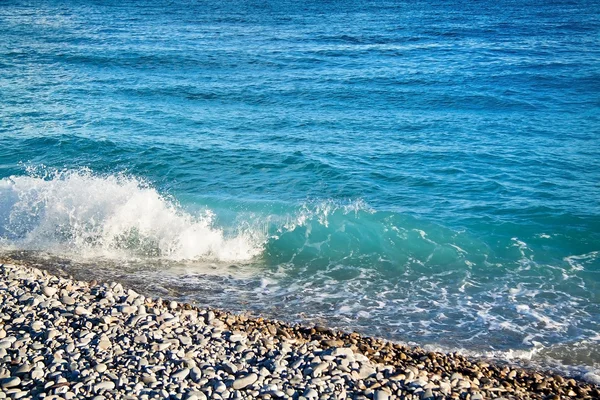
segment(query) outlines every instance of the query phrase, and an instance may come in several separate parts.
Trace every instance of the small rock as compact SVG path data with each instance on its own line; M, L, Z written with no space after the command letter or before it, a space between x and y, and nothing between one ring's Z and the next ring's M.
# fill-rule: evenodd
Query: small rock
M44 377L45 375L43 369L38 367L38 368L33 369L30 374L30 377L34 380L38 380Z
M44 323L40 321L34 321L31 325L31 329L36 332L37 332L41 330L45 327Z
M373 399L376 400L387 400L389 399L389 395L386 391L380 390L374 392Z
M0 387L4 388L2 389L7 389L17 387L21 384L21 379L18 377L10 377L8 378L2 379L0 382Z
M321 363L314 367L312 373L313 377L317 377L321 375L322 372L326 370L329 366L330 365L326 362L321 362Z
M183 335L179 335L178 338L179 342L180 340L181 345L186 346L190 345L192 343L192 339L188 336Z
M149 341L148 340L146 335L137 335L139 336L135 336L133 340L134 340L135 343L145 344Z
M83 307L79 306L75 308L75 314L78 315L89 315L90 313L90 311Z
M435 398L431 389L426 389L423 394L421 398L423 400L435 400Z
M237 372L237 367L231 363L227 362L224 362L222 365L223 370L228 373L228 374L233 375Z
M202 377L202 373L200 369L197 367L195 367L190 370L190 375L191 379L195 382L199 382Z
M116 387L115 386L114 382L110 381L104 381L94 385L94 391L98 392L102 390L112 390Z
M345 347L338 347L333 350L332 355L336 357L342 356L349 357L353 357L354 355L354 353L351 348Z
M102 340L98 343L97 348L100 350L106 350L110 348L112 346L110 341L106 340Z
M147 384L148 385L158 381L154 375L147 374L143 374L141 379L143 383Z
M137 306L125 306L120 308L122 314L132 314L137 312L138 308Z
M207 400L207 396L201 391L190 391L187 396L186 399L187 400Z
M365 379L370 376L375 374L376 372L377 371L373 368L367 365L362 365L358 372L358 379L364 380Z
M32 367L30 364L26 363L24 363L15 371L15 375L23 375L29 373Z
M180 381L184 380L190 373L190 369L186 368L185 368L170 376L174 379Z
M99 373L102 373L106 371L107 369L107 368L106 364L100 363L96 365L94 369Z
M246 338L245 335L239 334L233 334L229 336L229 341L233 343L237 343L242 341Z
M57 288L48 286L44 286L42 290L42 293L47 297L51 297L55 295L57 291Z
M245 376L238 378L234 381L232 386L234 390L239 390L251 385L256 382L258 378L257 374L253 373L252 373Z

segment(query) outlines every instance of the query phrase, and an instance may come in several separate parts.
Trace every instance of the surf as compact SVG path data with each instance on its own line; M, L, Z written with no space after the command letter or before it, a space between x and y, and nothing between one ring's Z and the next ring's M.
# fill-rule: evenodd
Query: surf
M28 175L14 176L0 180L0 235L4 246L13 249L41 250L53 253L69 253L92 257L124 258L131 257L158 257L173 260L199 259L221 261L247 261L261 253L264 239L258 232L240 228L228 234L215 224L215 215L209 208L194 214L185 211L173 197L161 194L147 182L141 179L123 174L96 175L89 169L50 171L30 169Z

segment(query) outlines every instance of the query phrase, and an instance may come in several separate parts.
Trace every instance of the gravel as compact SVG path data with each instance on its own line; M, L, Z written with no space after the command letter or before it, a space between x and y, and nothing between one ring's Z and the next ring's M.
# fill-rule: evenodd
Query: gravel
M223 311L201 309L185 304L144 296L115 283L90 283L54 276L45 271L20 265L0 265L0 398L28 398L63 399L86 398L109 399L325 399L351 398L356 399L521 399L600 398L600 389L595 384L561 376L491 364L454 354L435 353L353 333L335 332L323 327L309 327L231 314Z

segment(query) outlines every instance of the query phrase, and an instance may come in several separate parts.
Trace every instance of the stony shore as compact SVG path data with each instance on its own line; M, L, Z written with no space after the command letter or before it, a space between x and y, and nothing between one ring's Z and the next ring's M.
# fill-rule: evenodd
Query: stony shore
M356 334L334 332L325 328L297 326L213 310L200 309L184 304L146 297L115 283L84 282L54 276L45 271L6 263L0 267L0 398L44 398L147 399L151 398L204 399L284 398L289 399L471 399L523 399L600 398L600 388L592 384L566 377L470 360L458 354L434 353Z

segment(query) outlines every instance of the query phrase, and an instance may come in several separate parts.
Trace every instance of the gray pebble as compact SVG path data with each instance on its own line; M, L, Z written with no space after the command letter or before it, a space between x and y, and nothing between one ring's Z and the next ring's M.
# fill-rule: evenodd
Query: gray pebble
M0 381L0 385L3 389L7 389L17 387L21 384L21 379L18 377L7 377L9 378L5 378Z
M115 386L114 382L110 381L103 381L94 385L94 391L99 392L97 391L106 390L112 390L116 387Z
M245 376L239 378L234 381L232 386L235 390L239 390L244 388L255 383L258 379L258 375L254 373L252 373Z
M190 369L186 368L185 368L170 376L174 379L179 381L183 380L188 377L188 376L190 373Z
M107 369L107 368L106 364L100 363L94 367L94 368L96 372L101 373L105 372Z
M54 296L57 292L57 290L55 287L45 286L44 286L42 290L42 292L45 296L50 297Z
M389 395L388 392L382 390L378 390L374 392L373 399L376 400L387 400L389 399Z

